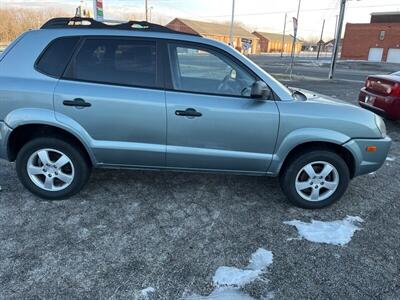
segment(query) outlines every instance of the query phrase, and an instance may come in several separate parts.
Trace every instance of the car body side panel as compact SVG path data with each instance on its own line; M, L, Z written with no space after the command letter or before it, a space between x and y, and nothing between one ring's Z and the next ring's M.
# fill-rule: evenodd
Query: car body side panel
M34 64L37 58L47 44L49 38L42 34L32 31L24 34L15 45L0 62L0 120L5 120L9 114L16 110L23 108L37 108L53 111L53 95L54 89L57 83L57 79L46 76L38 72L34 69Z
M74 121L79 124L90 137L91 146L98 162L106 164L161 167L165 166L166 142L166 123L165 90L146 89L64 80L60 80L55 91L54 100L57 120L62 123ZM92 106L84 109L62 105L64 100L71 100L77 98L82 98Z
M167 166L175 168L212 169L251 172L266 172L271 162L279 126L279 114L275 101L258 101L253 99L232 97L204 95L176 92L167 92L168 135L167 140ZM201 113L202 117L190 118L176 115L175 110L185 110L188 108L192 108Z
M353 138L373 138L380 139L381 135L375 123L374 116L371 112L361 110L357 107L352 105L338 103L330 100L315 99L311 99L306 101L278 101L277 104L280 111L280 127L277 145L271 166L268 172L271 175L277 175L285 159L292 149L299 145L309 142L323 142L341 145L347 142Z
M0 120L6 120L9 114L17 110L22 109L37 108L47 110L53 112L53 93L57 82L58 81L52 78L30 79L11 77L0 77ZM29 118L29 116L23 116L24 120Z

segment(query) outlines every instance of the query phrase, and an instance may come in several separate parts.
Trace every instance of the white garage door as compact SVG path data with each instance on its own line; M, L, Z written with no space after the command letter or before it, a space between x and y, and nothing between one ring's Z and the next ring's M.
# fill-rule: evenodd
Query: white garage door
M383 52L383 48L370 48L369 52L368 61L374 61L378 62L382 61Z
M400 63L400 49L398 49L390 48L388 52L387 62L390 63Z

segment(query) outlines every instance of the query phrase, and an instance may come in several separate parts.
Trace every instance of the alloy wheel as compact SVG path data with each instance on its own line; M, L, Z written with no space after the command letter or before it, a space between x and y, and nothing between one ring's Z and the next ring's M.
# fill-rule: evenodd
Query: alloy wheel
M40 188L47 191L61 191L68 187L73 181L75 173L74 165L69 157L60 151L53 149L40 149L31 155L27 162L27 172L29 177L34 184Z
M339 174L336 168L331 164L327 162L323 161L315 161L317 162L312 162L303 167L298 173L296 177L295 186L297 192L304 200L316 202L325 200L334 194L337 189L339 185Z

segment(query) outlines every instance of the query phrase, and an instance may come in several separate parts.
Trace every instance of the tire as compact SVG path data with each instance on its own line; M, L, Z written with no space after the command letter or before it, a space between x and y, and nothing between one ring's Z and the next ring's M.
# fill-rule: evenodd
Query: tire
M80 149L72 144L60 139L51 137L36 138L26 143L19 152L16 159L16 168L17 174L22 184L32 193L44 199L51 200L57 200L69 198L79 192L87 182L90 176L91 168L89 163ZM43 161L48 163L44 165Z
M288 199L295 205L302 208L310 209L314 209L326 207L330 205L342 197L348 187L350 180L350 174L348 166L341 156L328 150L312 150L309 152L303 152L293 159L289 161L285 168L281 174L280 179L281 188Z

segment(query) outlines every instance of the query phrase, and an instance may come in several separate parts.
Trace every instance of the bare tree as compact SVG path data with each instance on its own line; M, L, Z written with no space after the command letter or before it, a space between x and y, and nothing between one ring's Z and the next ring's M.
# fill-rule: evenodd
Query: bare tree
M50 10L42 11L37 9L11 8L0 8L0 44L6 44L12 41L22 33L28 30L38 28L49 19L55 17L62 16L66 15L64 11L60 10Z

